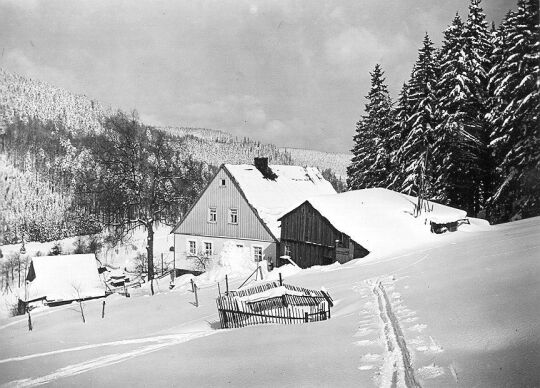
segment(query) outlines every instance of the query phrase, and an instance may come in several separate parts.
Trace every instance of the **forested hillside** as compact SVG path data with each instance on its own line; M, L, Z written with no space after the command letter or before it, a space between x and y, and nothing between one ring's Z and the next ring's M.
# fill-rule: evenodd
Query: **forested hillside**
M483 217L493 222L501 222L540 215L540 41L539 6L537 0L519 0L515 10L510 11L499 26L489 25L478 0L472 0L465 21L457 14L445 32L441 48L437 48L426 33L408 81L404 84L396 104L392 102L386 84L382 67L378 64L371 74L371 88L366 98L365 113L357 124L352 162L348 168L348 186L352 189L383 187L430 199L466 210L469 215Z
M76 95L65 90L0 69L0 197L2 201L0 209L0 245L28 240L41 241L51 241L75 235L94 233L102 228L104 215L102 209L80 191L81 181L95 165L95 153L93 149L95 138L107 132L106 123L110 117L117 115L113 109L83 95ZM255 156L267 156L272 164L286 164L317 165L338 189L343 189L343 183L335 175L344 176L347 155L313 152L306 150L287 150L245 138L240 139L218 130L195 128L177 128L168 127L156 129L165 134L166 143L192 168L201 168L201 161L205 166L200 174L201 182L192 176L196 190L191 192L189 200L176 207L170 204L163 220L173 224L191 202L217 166L223 163L252 163ZM141 123L140 131L147 128ZM134 120L139 121L135 113Z
M330 170L339 177L346 179L346 169L350 162L351 154L328 152L304 149L283 147L257 142L245 137L239 138L222 131L202 128L158 127L173 136L185 136L192 137L189 142L190 147L195 150L198 159L205 160L218 166L224 158L230 163L251 163L254 156L268 156L274 164L292 164L306 166L317 166L321 171ZM233 157L234 161L229 162Z

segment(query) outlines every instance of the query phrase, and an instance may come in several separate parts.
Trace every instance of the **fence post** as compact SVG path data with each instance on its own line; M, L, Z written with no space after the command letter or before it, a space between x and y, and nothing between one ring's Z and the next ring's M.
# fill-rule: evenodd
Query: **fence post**
M226 293L224 294L228 295L229 291L228 276L229 275L225 275L226 287Z
M220 286L219 282L217 282L218 290L219 297L221 297Z
M104 318L105 312L105 304L106 304L105 300L103 300L102 309L102 319Z
M197 285L193 283L194 285L195 301L195 306L197 307L199 306L198 301L197 289Z
M192 291L193 292L195 292L195 287L193 279L189 280L191 281Z
M258 270L259 269L261 280L264 280L263 277L262 269L259 264Z
M31 309L27 308L28 318L28 323L29 331L32 331L33 329L31 318L30 310Z
M283 285L282 276L281 272L279 272L279 281L281 287Z
M308 312L305 312L304 317L304 322L308 323L309 321L309 316Z

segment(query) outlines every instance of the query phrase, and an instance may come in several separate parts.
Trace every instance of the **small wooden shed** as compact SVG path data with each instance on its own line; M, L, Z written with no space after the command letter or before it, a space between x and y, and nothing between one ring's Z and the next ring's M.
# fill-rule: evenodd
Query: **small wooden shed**
M370 252L346 234L338 229L307 200L298 207L281 217L281 237L282 255L290 256L299 267L304 268L316 265L327 265L336 262L344 263L353 259L365 256Z
M97 262L94 254L75 254L71 255L44 256L33 257L29 267L26 279L27 283L23 302L28 303L40 300L49 305L53 304L66 303L75 300L80 300L97 298L105 296L105 285L98 272Z

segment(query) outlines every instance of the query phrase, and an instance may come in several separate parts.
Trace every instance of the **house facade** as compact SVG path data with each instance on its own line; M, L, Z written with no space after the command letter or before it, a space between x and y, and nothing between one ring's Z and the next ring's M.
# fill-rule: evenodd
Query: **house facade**
M173 228L175 260L178 268L191 268L193 258L200 255L217 259L226 242L231 241L239 247L248 248L254 261L266 260L275 263L277 258L280 233L278 218L287 211L296 206L308 197L320 194L336 193L330 183L325 180L317 169L308 167L268 165L266 158L257 158L255 165L222 165L210 183L195 203L178 224Z

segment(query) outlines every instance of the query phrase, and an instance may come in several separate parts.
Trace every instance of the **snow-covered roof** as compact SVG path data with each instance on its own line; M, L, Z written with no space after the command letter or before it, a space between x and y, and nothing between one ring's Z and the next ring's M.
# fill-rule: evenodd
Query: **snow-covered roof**
M263 220L275 237L280 238L280 224L277 220L289 210L303 203L307 198L319 195L336 194L335 190L329 182L325 180L319 170L314 167L308 167L281 165L268 165L277 176L276 180L266 179L255 166L246 164L240 165L225 164L224 166L234 178L239 185L249 203L258 213L259 217Z
M27 286L25 300L30 301L44 298L48 301L74 300L78 299L105 296L105 286L98 273L97 262L94 254L75 254L73 255L41 256L32 258L28 273L28 278L32 279Z
M359 244L370 251L379 253L414 245L420 241L434 237L430 231L430 221L441 223L453 222L466 217L466 212L461 210L435 203L430 201L429 205L432 211L423 213L418 217L413 216L415 206L417 198L381 188L371 188L373 189L356 190L338 194L309 198L308 202L339 231L346 234Z

